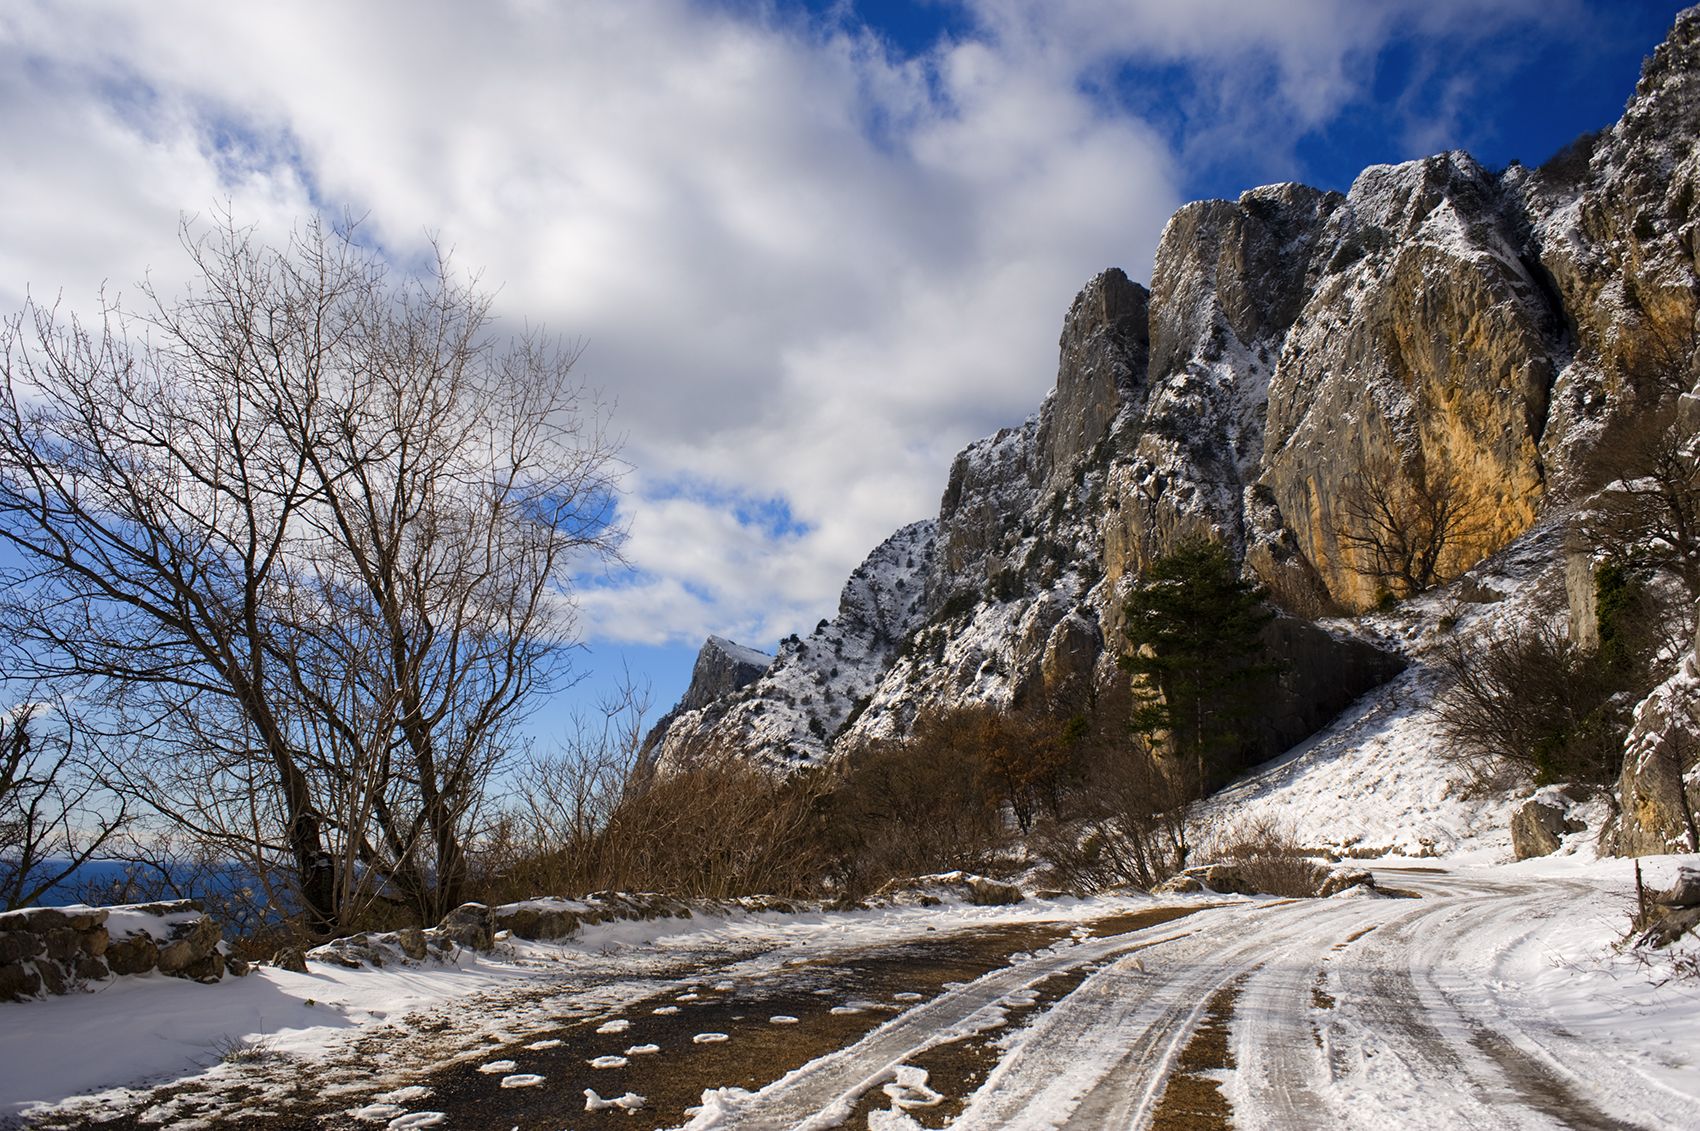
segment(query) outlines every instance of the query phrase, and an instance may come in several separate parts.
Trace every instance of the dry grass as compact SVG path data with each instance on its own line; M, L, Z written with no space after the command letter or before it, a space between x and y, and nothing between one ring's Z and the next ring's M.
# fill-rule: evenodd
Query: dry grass
M1216 831L1207 841L1201 856L1230 865L1243 884L1256 892L1290 898L1305 898L1317 896L1330 874L1330 869L1313 858L1310 850L1299 843L1291 830L1272 817L1264 817L1232 823Z

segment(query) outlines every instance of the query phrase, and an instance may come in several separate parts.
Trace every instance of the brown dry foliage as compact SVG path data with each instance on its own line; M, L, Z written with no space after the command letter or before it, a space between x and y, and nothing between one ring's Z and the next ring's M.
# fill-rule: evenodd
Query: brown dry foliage
M1203 855L1214 861L1232 865L1247 886L1262 893L1289 898L1307 898L1317 896L1330 873L1329 868L1312 858L1309 850L1298 842L1291 830L1273 816L1264 816L1239 820L1225 826L1212 837Z
M1066 798L1066 819L1055 819L1039 828L1035 841L1039 850L1052 864L1053 879L1061 886L1085 892L1124 884L1149 889L1186 866L1189 853L1185 826L1196 791L1191 782L1166 776L1154 746L1142 739L1128 739L1123 718L1111 711L1087 724L1078 739L1076 756L1083 769L1078 787Z
M1621 765L1626 705L1615 694L1621 682L1598 658L1577 648L1563 632L1546 626L1519 626L1482 646L1451 638L1439 650L1439 662L1453 682L1437 703L1441 728L1459 759L1514 767L1540 783L1563 781L1610 782Z

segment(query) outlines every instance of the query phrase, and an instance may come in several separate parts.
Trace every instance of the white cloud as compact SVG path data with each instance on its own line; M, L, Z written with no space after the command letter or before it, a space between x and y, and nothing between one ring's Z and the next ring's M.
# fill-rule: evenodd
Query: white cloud
M1094 93L1093 83L1130 58L1183 63L1230 94L1241 74L1273 82L1274 145L1335 112L1365 80L1365 62L1398 19L1449 22L1412 1L1387 9L1348 1L1280 4L972 0L977 33L902 59L851 23L830 28L674 0L595 4L378 2L208 5L181 0L144 5L12 4L0 26L0 301L15 308L23 286L87 294L104 278L127 284L151 265L166 280L180 267L176 217L228 200L238 218L276 229L308 209L351 210L399 257L416 254L431 232L499 288L502 315L588 339L581 371L616 399L635 488L623 503L637 576L584 597L591 636L644 642L722 632L768 641L830 612L847 570L892 528L935 509L949 457L966 441L1033 411L1052 378L1059 321L1077 287L1106 265L1143 277L1161 225L1179 200L1180 165L1166 137ZM782 498L802 531L739 522L734 500ZM1229 119L1220 106L1188 136L1204 138Z

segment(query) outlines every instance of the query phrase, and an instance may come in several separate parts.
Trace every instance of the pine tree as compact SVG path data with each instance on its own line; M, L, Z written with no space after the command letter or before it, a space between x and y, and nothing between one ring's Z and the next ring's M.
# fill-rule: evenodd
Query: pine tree
M1197 537L1183 542L1152 563L1135 587L1125 607L1127 648L1119 664L1134 678L1133 730L1155 744L1165 742L1178 764L1189 768L1189 788L1201 795L1248 747L1245 724L1251 711L1250 693L1278 670L1263 657L1262 629L1274 616L1263 603L1264 590L1241 577L1235 562L1220 544Z

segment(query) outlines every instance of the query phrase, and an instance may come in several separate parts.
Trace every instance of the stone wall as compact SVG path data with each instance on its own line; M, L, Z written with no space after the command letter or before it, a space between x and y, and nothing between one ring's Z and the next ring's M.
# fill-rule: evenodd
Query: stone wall
M239 976L247 972L246 964L224 953L219 923L206 915L199 901L185 900L161 903L102 907L31 908L0 914L0 1003L74 992L122 976L157 972L204 983L216 983L227 973Z

